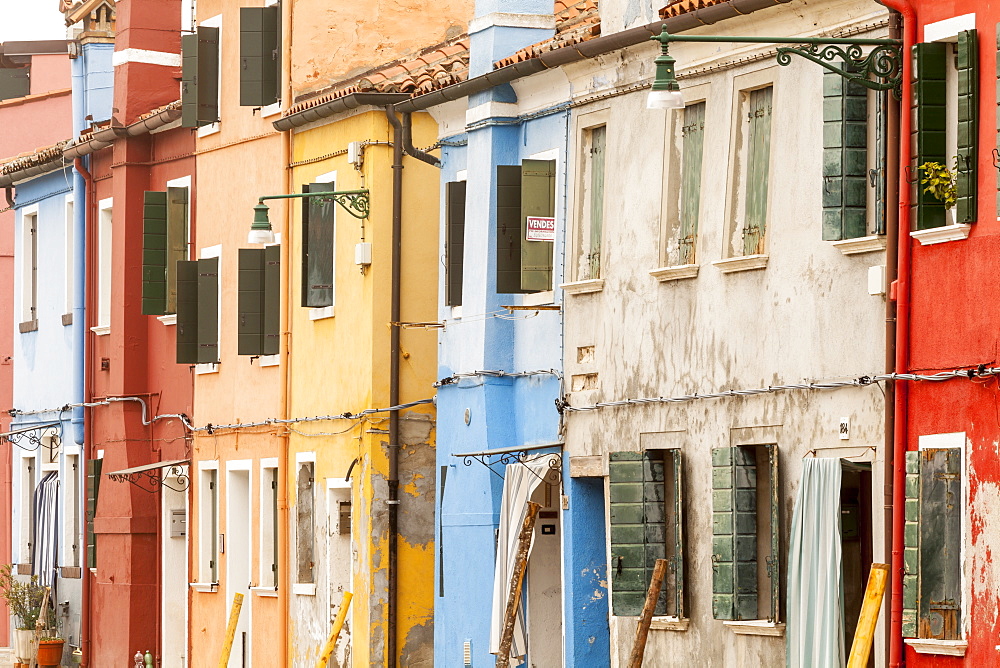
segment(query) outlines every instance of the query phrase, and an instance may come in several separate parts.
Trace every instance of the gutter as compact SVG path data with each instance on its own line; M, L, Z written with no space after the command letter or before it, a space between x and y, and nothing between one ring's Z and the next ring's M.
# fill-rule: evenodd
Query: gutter
M287 131L337 114L364 106L383 106L392 105L410 98L409 94L403 93L353 93L280 118L272 123L273 127L279 131Z

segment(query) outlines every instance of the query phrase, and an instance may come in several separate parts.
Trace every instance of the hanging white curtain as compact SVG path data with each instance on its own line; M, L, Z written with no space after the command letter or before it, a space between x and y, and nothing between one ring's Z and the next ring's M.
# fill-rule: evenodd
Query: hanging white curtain
M56 565L58 526L58 500L59 480L56 472L50 472L39 481L34 493L34 535L32 539L34 548L33 561L33 574L38 576L40 585L53 586Z
M498 654L511 577L514 568L520 531L527 513L527 505L533 493L551 469L550 462L554 456L550 454L526 463L514 463L506 466L500 517L493 591L491 630L489 652ZM522 664L527 648L527 638L520 607L515 616L514 632L510 658L513 664Z
M791 526L788 557L787 654L786 665L790 668L842 668L845 664L845 637L840 510L842 466L839 458L808 458L803 460L803 468Z

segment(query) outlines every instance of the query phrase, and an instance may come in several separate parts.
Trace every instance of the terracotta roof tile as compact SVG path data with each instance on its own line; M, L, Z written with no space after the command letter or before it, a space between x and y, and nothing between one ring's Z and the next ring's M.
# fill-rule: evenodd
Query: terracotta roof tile
M720 4L728 0L670 0L659 12L660 18L664 19L677 16L697 10Z
M556 26L555 34L552 38L524 48L509 56L494 63L494 70L519 62L529 60L549 51L581 43L601 34L600 18L597 0L556 0L554 8L555 12Z
M36 166L46 164L62 157L63 150L69 141L60 141L62 142L27 153L23 153L15 157L0 163L0 174L6 175Z

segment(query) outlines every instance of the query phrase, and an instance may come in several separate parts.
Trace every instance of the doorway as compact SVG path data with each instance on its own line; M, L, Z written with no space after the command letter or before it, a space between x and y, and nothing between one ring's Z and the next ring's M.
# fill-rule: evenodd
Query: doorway
M873 557L872 535L872 477L871 464L842 460L843 471L841 489L841 522L842 568L844 592L845 638L845 657L849 654L859 619ZM869 656L868 667L874 668L874 651Z
M546 668L563 665L562 591L561 574L561 519L559 507L560 491L558 479L550 474L533 492L530 500L541 505L534 529L533 545L528 562L526 578L527 635L528 643L527 665L531 668Z
M250 460L243 462L229 462L227 466L226 495L226 535L221 545L226 561L226 606L231 606L235 593L243 593L244 601L239 618L227 668L249 668L251 661L250 651L252 626L250 618L252 608L249 596L249 587L251 579L251 527Z
M328 629L330 628L343 602L345 592L353 592L353 576L354 546L352 538L352 492L351 483L340 480L327 479L327 535L326 539L327 565ZM348 614L340 633L330 664L331 668L351 665L351 651L350 614Z

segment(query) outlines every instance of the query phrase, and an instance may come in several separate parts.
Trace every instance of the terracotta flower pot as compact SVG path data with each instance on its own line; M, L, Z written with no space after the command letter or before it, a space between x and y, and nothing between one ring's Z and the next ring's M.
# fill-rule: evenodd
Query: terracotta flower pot
M39 667L59 666L62 659L64 644L65 640L60 639L56 640L40 640L38 644L37 655L37 663Z

